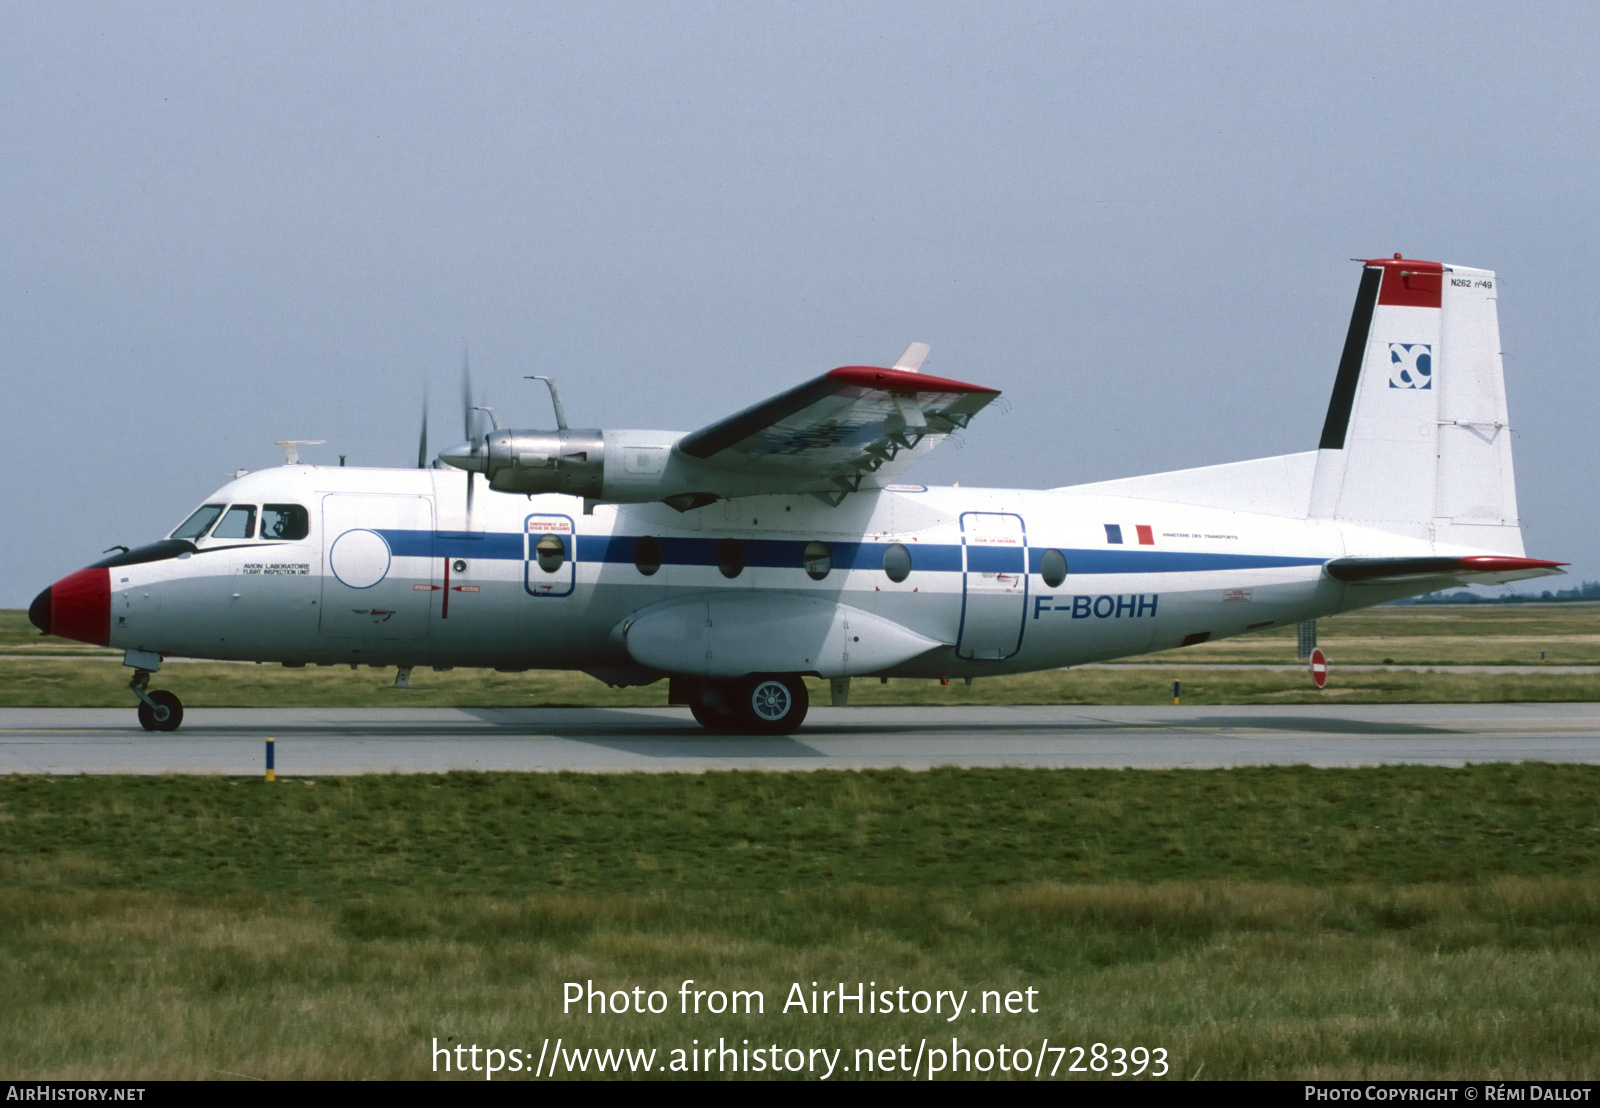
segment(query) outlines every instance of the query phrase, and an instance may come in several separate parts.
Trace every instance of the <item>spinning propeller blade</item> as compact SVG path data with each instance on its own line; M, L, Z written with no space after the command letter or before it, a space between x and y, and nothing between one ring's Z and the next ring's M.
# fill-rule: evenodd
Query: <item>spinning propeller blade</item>
M469 354L464 346L461 386L463 425L464 437L471 446L471 454L475 458L479 451L479 443L475 432L478 421L473 400ZM475 471L469 468L467 475L465 509L467 527L470 531L471 524L475 477Z
M429 468L430 462L428 455L428 394L425 386L422 409L417 468L422 469Z

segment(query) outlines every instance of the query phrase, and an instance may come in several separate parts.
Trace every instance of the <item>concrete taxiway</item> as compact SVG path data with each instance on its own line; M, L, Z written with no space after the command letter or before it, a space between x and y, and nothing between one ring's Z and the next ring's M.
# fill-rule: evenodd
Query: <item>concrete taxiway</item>
M1408 763L1441 765L1530 760L1600 764L1600 704L1535 703L1508 705L1345 705L1217 707L1017 706L815 708L799 735L775 737L711 735L682 709L192 709L178 733L147 733L138 728L132 709L0 709L0 773L45 774L261 774L266 737L274 738L279 776L465 770L695 772L720 769L769 770L1026 766L1171 768L1290 764L1341 766Z

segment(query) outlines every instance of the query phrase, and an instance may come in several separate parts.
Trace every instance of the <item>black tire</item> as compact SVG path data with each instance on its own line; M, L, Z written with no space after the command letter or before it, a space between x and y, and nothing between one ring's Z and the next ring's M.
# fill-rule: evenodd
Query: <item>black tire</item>
M141 699L137 709L138 718L141 725L146 731L176 731L181 725L183 718L183 707L178 697L171 693L163 690L156 690L147 694L156 706L155 710Z
M724 705L710 706L696 701L690 705L692 714L696 721L709 730L724 731L736 729L740 724L736 714L731 708Z
M777 674L748 678L739 686L738 713L743 724L758 733L789 734L799 729L808 711L809 699L805 684L801 676Z

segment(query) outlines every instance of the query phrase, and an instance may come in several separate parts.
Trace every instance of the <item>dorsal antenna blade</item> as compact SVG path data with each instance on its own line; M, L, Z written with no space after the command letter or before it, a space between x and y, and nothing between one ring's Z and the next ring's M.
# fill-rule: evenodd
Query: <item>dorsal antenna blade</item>
M284 451L286 465L302 464L299 456L298 447L302 445L322 445L326 440L282 440L274 443Z

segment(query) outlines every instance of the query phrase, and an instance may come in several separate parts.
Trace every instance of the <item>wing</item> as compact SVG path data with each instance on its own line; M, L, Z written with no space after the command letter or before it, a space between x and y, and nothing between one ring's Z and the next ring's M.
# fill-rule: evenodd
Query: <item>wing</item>
M923 374L907 368L841 367L679 439L676 450L707 469L784 487L784 491L824 493L838 499L865 486L880 486L902 472L997 397L998 390ZM927 352L917 343L900 362L903 367Z

